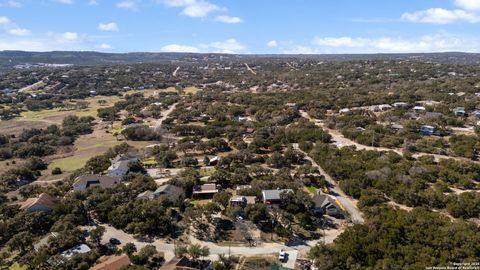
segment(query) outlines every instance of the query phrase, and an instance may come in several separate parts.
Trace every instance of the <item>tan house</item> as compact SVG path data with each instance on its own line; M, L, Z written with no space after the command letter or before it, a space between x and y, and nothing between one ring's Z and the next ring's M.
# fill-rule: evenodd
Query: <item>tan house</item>
M206 183L208 184L199 185L195 185L193 189L193 196L199 198L210 198L214 196L215 194L219 192L219 188L221 187L215 183Z
M56 198L53 197L46 193L42 193L36 198L29 198L25 201L20 204L20 209L29 212L51 212L54 208L56 206L57 202Z

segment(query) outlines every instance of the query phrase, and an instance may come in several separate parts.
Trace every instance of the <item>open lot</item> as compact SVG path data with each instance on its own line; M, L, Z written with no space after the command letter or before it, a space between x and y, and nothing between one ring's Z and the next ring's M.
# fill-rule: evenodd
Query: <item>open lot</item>
M22 116L21 120L25 119L28 120L41 120L50 121L54 123L61 123L64 117L69 115L86 116L96 116L98 108L113 106L113 104L121 99L119 96L96 96L94 97L87 98L84 100L73 100L73 104L78 101L84 101L89 103L88 108L80 110L63 110L58 108L49 110L33 111L24 112L20 115ZM102 104L98 103L103 100Z
M56 167L60 168L67 173L83 167L89 158L105 153L110 148L125 142L137 148L142 149L146 146L153 143L150 141L119 141L110 133L108 133L98 125L97 126L93 133L82 136L75 142L73 151L70 156L52 160L52 162L48 165L50 170Z

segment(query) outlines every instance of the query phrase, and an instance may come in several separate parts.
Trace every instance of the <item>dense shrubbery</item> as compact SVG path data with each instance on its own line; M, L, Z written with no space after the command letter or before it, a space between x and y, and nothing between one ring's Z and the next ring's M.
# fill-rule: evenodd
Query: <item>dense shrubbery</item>
M439 209L447 209L453 216L467 218L480 216L480 210L475 204L480 198L480 193L474 192L460 195L452 194L443 194L444 188L440 187L444 183L461 188L478 188L477 180L480 180L479 165L475 163L463 162L452 160L443 160L437 163L428 157L423 157L416 161L406 159L392 152L364 151L356 151L351 148L344 148L340 150L330 145L322 144L314 148L311 153L312 157L323 166L332 177L339 180L340 186L347 194L359 199L363 203L369 205L372 201L371 197L364 197L364 191L372 189L380 192L379 202L383 201L381 197L387 197L399 203L409 206L426 206Z
M440 214L418 209L408 212L401 210L396 210L386 207L370 208L366 225L355 225L349 228L336 239L333 246L318 245L311 250L309 255L315 262L319 269L325 270L342 269L404 269L421 270L427 267L440 266L449 266L453 263L476 262L480 253L480 233L476 225L461 221L452 222L446 217L441 216Z

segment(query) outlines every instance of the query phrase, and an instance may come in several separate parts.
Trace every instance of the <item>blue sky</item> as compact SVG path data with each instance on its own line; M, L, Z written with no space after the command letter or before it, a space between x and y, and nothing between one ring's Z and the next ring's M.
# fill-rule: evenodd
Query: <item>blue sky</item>
M39 51L62 50L91 50L109 52L163 51L245 53L358 53L425 52L457 51L480 52L480 0L286 0L0 0L0 50L20 50Z

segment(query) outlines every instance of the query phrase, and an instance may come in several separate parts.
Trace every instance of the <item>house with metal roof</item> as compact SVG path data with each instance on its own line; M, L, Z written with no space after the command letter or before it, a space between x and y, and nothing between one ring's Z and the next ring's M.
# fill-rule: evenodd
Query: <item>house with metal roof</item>
M90 247L85 244L81 244L76 246L75 246L61 253L61 254L64 258L69 259L73 256L77 254L82 254L87 253L91 251Z
M199 198L209 198L213 197L216 193L218 193L220 189L220 185L218 185L215 183L206 183L208 184L195 185L193 189L193 196Z
M279 204L281 201L281 194L291 192L293 192L293 190L289 189L274 189L272 190L263 190L262 193L262 198L264 203L267 204L273 205L274 204Z

